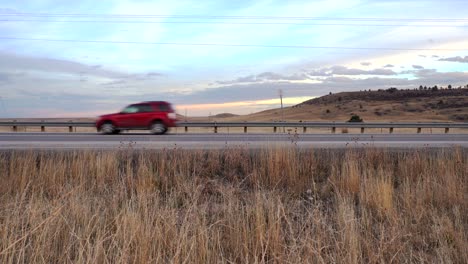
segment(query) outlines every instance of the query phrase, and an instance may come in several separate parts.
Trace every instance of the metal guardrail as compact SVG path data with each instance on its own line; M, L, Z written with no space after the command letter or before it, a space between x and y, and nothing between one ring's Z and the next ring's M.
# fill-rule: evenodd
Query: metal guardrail
M392 127L397 128L415 128L419 127L424 128L443 128L447 127L454 128L468 128L468 123L395 123L379 123L375 122L371 123L361 122L179 122L177 126L198 127L215 127L213 126L222 127L270 127L307 127L324 128L337 127L358 128L362 127L369 128L388 128Z
M243 127L246 134L248 127L272 127L274 133L279 128L287 127L292 128L302 127L304 134L308 128L330 128L332 133L336 133L336 128L360 128L362 133L364 133L365 128L389 128L389 133L393 133L393 128L417 128L417 132L420 133L422 128L445 128L445 133L448 133L450 128L468 128L468 123L406 123L402 122L392 123L387 122L385 123L372 122L368 123L364 122L178 122L176 126L185 128L185 132L187 132L189 127L211 127L214 129L214 133L218 133L218 128L225 127ZM69 127L69 132L73 132L73 127L95 127L95 122L76 122L70 121L66 122L44 121L16 121L12 121L0 122L0 126L8 126L13 128L13 131L17 131L18 127L41 127L41 131L45 132L45 127Z
M18 131L18 127L40 127L42 132L45 132L45 127L67 127L69 128L69 132L73 132L73 127L95 127L95 123L93 122L75 122L71 121L65 122L57 122L41 121L37 122L31 121L17 121L13 120L13 121L0 122L0 126L8 126L12 127L13 131Z
M393 128L417 128L417 133L420 133L422 128L445 128L445 133L449 133L449 128L468 128L468 123L375 123L353 122L223 122L219 123L215 122L180 122L177 126L184 126L187 133L189 127L213 127L216 134L217 132L217 127L244 127L244 132L246 133L248 127L273 127L273 132L277 132L277 127L302 127L304 134L308 128L331 128L331 132L335 133L337 128L360 128L363 134L366 128L389 128L389 133L393 133Z
M66 122L44 121L2 121L4 122L0 122L0 126L22 126L26 127L28 126L37 127L41 126L54 127L65 127L69 126L76 127L95 127L95 123L93 122L76 122L70 121Z

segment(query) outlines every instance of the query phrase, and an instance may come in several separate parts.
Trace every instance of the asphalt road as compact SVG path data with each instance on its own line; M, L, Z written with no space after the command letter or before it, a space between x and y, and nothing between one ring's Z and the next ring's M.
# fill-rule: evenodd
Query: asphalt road
M217 149L229 147L241 147L254 148L295 146L307 148L309 147L324 148L369 147L423 148L428 147L448 147L455 146L468 147L468 134L299 134L295 136L286 134L179 134L153 135L146 133L134 134L104 135L92 133L0 133L0 149L104 149L133 148L138 149L142 148L149 149L175 148L194 149Z

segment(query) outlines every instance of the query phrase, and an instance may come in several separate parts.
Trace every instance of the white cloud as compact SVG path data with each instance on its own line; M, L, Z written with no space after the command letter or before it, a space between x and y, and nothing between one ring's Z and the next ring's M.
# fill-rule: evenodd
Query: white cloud
M444 61L455 62L464 63L468 63L468 56L463 57L459 56L455 56L457 57L452 57L439 59L439 61Z

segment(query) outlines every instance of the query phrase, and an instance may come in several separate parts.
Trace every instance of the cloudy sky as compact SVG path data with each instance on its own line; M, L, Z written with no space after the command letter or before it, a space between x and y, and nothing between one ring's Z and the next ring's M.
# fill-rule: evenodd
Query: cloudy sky
M389 0L331 0L303 1L295 0L221 1L217 0L137 1L118 0L104 1L0 0L0 117L49 117L96 116L104 113L117 111L127 104L147 100L167 100L175 105L179 113L194 116L228 112L243 114L279 106L278 93L282 91L286 106L331 92L384 89L389 87L412 88L422 86L464 86L468 84L468 2L464 0L407 0L403 1Z

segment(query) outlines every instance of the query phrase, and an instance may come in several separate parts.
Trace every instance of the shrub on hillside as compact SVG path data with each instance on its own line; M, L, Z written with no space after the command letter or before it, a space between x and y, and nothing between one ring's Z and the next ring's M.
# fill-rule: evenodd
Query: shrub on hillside
M353 115L352 115L350 119L349 118L348 122L363 122L363 119L359 117L361 116L355 114Z

